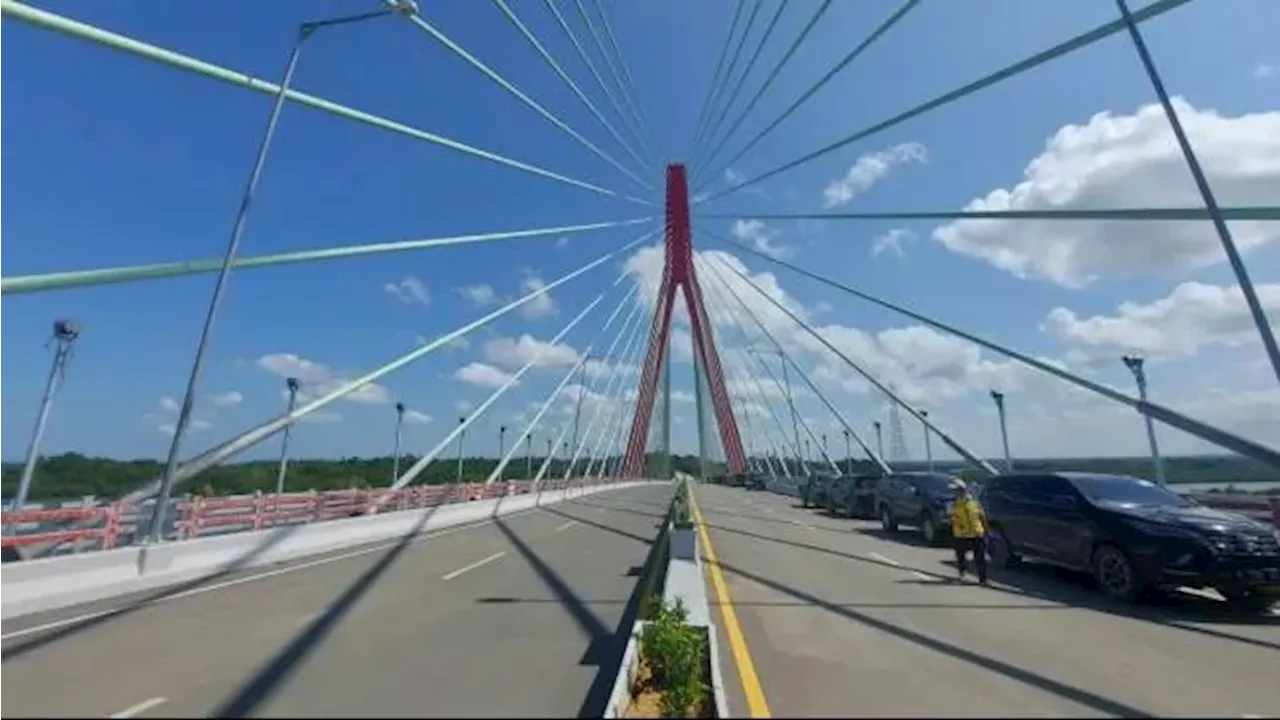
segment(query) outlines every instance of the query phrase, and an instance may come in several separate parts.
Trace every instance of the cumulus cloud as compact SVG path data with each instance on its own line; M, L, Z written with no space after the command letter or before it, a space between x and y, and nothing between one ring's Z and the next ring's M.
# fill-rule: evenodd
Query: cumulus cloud
M876 258L883 253L890 252L899 257L904 256L903 244L915 240L917 235L907 228L894 228L874 239L871 255Z
M217 395L212 398L212 403L217 407L229 407L237 405L243 402L244 397L239 391L230 391L229 392Z
M180 408L180 404L174 398L167 396L160 398L158 405L162 410L172 412L178 412Z
M550 293L543 293L530 300L520 308L520 313L527 319L534 320L558 314L558 308ZM546 283L537 275L531 274L523 279L520 284L522 295L537 291L546 287Z
M477 285L468 286L458 289L461 295L477 307L483 307L497 302L497 296L496 292L492 286L485 284L479 284Z
M794 254L793 248L775 243L780 234L777 230L770 227L762 221L737 219L733 222L730 228L730 233L737 239L748 243L760 252L778 258L787 258Z
M511 379L512 374L486 363L473 362L455 371L455 377L460 381L477 386L496 389L502 386Z
M1188 281L1179 285L1167 296L1148 303L1126 302L1121 304L1114 315L1098 315L1082 318L1067 308L1057 307L1049 312L1041 328L1063 341L1112 355L1133 351L1148 356L1192 355L1206 345L1242 346L1258 342L1256 327L1238 286L1220 286ZM1264 310L1273 318L1280 317L1280 284L1260 284L1255 286Z
M552 344L535 338L527 333L517 338L498 337L486 342L484 350L486 359L492 364L509 369L514 370L532 362L536 368L570 367L577 363L581 356L577 350L565 344Z
M403 417L404 421L411 424L427 424L433 421L433 418L429 415L420 411L411 409L408 409L404 412Z
M385 283L382 289L404 304L429 305L430 297L426 285L419 279L410 274L397 282Z
M300 383L299 399L304 402L321 397L340 388L355 379L351 374L335 370L327 365L290 353L273 353L261 356L256 362L257 367L283 378L295 377ZM375 383L368 383L345 395L342 399L350 402L379 405L390 402L390 394L385 386Z
M858 196L868 191L899 167L911 163L925 163L929 160L926 147L916 142L908 142L873 153L861 155L843 177L830 181L823 192L823 206L828 209L848 204Z
M964 210L1049 210L1155 206L1198 207L1203 204L1160 105L1151 103L1126 116L1101 111L1083 125L1066 125L1048 140L1045 150L1024 169L1024 180L1010 189L999 188L969 202ZM1120 277L1152 272L1173 272L1219 264L1226 261L1217 235L1209 222L1023 221L965 219L938 228L932 236L950 250L981 259L1018 277L1044 279L1065 287L1079 288L1103 277ZM1173 103L1200 158L1221 205L1264 206L1280 197L1280 111L1227 116L1212 110L1200 110L1178 97ZM1262 222L1232 222L1232 233L1242 252L1280 240L1280 224Z

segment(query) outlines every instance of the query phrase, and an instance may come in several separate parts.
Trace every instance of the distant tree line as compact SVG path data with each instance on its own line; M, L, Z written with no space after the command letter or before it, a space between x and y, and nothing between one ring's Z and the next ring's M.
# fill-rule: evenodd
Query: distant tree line
M30 500L73 499L88 495L100 497L118 497L159 476L164 468L158 460L119 460L68 453L40 459L31 490ZM285 491L325 490L385 486L391 482L393 459L389 456L372 458L300 459L290 460ZM1280 471L1234 456L1167 457L1166 474L1170 483L1244 483L1280 480ZM206 494L227 495L274 491L278 464L274 459L222 465L206 471L182 491L199 491ZM1150 479L1153 474L1150 458L1015 459L1016 469L1024 471L1077 471L1123 474ZM433 460L415 482L433 485L456 482L459 468L455 458ZM496 458L463 458L462 482L484 481L496 465ZM21 470L21 463L2 463L2 492L7 499L16 492ZM672 455L671 470L698 475L700 462L697 455ZM969 478L982 475L976 468L958 462L938 461L934 468ZM504 477L518 480L526 476L527 460L517 455L505 468ZM856 473L871 473L874 467L866 460L836 461ZM549 478L562 477L567 469L568 459L553 459L545 476ZM925 470L924 462L894 463L898 470ZM655 475L663 464L659 455L648 456L649 471ZM708 463L708 473L725 473L724 462ZM401 458L401 472L411 466L419 457L408 455ZM587 463L579 459L575 474L584 474ZM545 458L533 457L535 474Z

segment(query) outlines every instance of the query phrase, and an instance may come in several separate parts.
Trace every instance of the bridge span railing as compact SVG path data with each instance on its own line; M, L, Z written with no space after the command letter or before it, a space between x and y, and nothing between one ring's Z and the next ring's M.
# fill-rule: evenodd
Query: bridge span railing
M168 515L175 518L165 536L177 540L261 530L279 526L323 522L336 519L522 495L535 492L533 481L514 480L504 482L425 485L393 490L386 488L350 489L277 494L260 492L242 495L182 498L174 502ZM26 509L0 513L4 531L0 546L14 550L57 543L65 548L62 552L82 552L111 549L133 545L144 532L155 503L148 501L141 503L116 502L76 507ZM542 492L604 484L607 479L544 480L536 490Z

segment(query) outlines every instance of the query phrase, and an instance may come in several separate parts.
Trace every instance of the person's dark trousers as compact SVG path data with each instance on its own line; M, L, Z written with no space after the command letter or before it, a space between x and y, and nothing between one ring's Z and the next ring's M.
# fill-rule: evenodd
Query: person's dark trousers
M982 537L969 537L967 538L954 538L954 547L957 565L960 575L963 576L967 570L967 555L972 552L974 565L980 582L987 582L987 571L984 542Z

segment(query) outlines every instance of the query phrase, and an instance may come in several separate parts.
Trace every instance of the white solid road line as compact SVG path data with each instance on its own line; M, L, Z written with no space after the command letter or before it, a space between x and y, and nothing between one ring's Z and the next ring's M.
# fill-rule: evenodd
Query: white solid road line
M397 540L338 555L288 566L225 581L213 583L145 602L143 605L157 604L227 588L250 582L321 566L390 549L398 544ZM130 606L119 606L104 610L46 623L0 635L0 640L7 640L88 621L122 611ZM455 526L414 538L411 544L487 525L492 521L488 518L473 523ZM503 517L515 517L537 511L542 508L530 508L508 514Z
M150 709L167 702L167 698L163 697L154 697L138 703L107 717L117 719L132 718Z
M480 567L501 558L508 553L505 551L501 551L442 576L442 580L451 580L465 573Z
M901 566L899 562L893 559L875 552L868 552L868 556L880 562L891 565L896 567Z
M578 524L578 521L574 520L566 522L557 528L554 532L558 533L568 529Z

